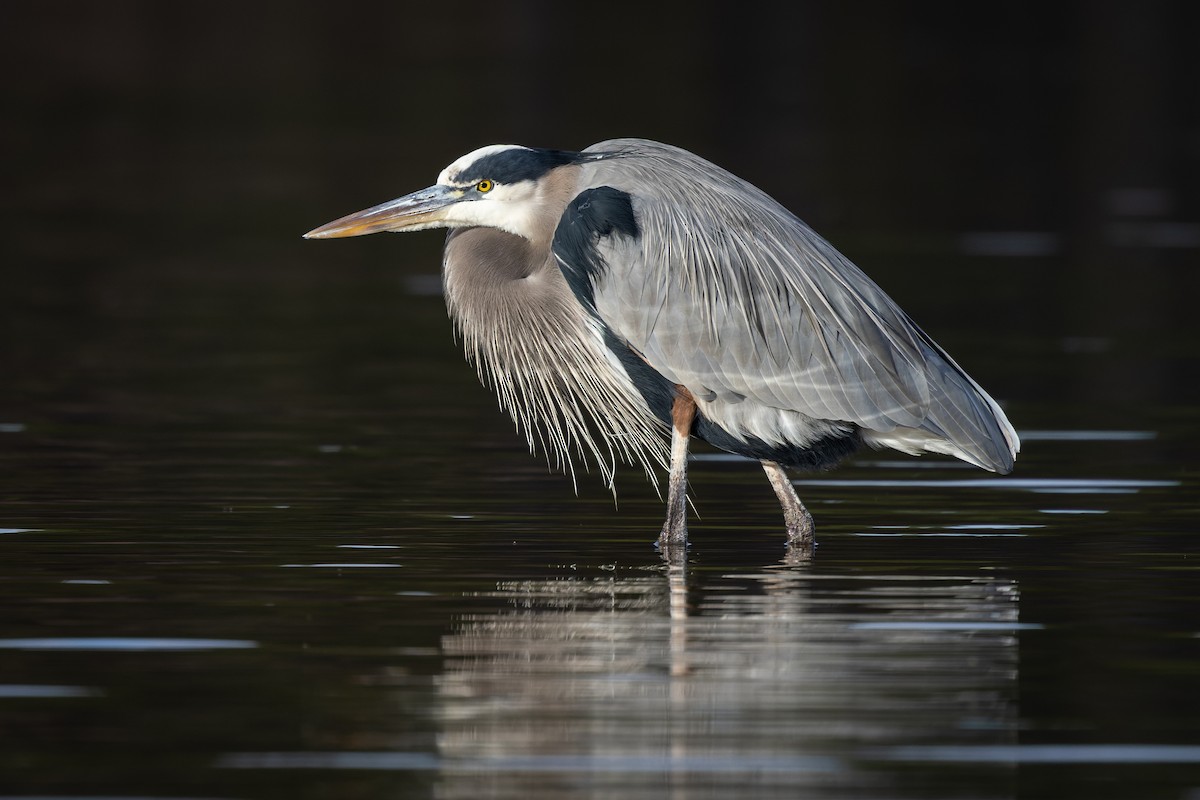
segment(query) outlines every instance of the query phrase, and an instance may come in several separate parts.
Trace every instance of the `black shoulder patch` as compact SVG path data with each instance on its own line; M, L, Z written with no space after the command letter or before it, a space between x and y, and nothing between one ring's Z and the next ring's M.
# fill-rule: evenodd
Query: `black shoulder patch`
M655 416L668 426L672 424L671 417L672 407L676 393L674 384L651 366L614 333L608 325L603 325L604 340L606 345L619 360L634 386L639 392Z
M565 278L579 301L591 311L595 311L594 282L604 274L607 266L596 245L601 238L619 234L635 239L641 235L629 194L609 186L602 186L583 191L568 205L559 222L553 239L553 249Z
M589 157L577 152L534 148L512 148L486 155L471 164L464 170L453 177L461 183L473 183L487 178L501 184L510 184L528 180L537 180L553 169L570 164L581 163Z

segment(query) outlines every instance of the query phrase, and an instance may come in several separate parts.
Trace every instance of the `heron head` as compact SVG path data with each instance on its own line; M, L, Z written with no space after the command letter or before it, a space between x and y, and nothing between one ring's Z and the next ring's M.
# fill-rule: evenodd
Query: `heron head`
M557 215L562 209L552 210L552 175L557 168L587 161L587 156L575 152L531 148L515 145L488 145L461 157L444 169L433 186L346 216L308 232L304 238L341 238L385 231L398 232L436 228L493 227L530 239L534 239L548 210Z

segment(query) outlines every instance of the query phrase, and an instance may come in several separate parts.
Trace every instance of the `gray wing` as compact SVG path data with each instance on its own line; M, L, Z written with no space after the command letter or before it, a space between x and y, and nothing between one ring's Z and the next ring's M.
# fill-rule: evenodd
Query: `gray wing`
M586 279L585 300L606 325L668 379L687 387L700 401L731 407L745 402L818 420L849 422L874 435L879 442L902 449L949 452L988 469L1009 472L1018 443L1016 434L996 404L871 280L805 224L757 188L687 151L643 140L613 140L587 149L605 157L584 165L580 188L605 189L627 196L635 224L594 225L592 264L580 249L556 245L555 251L579 296L580 275Z

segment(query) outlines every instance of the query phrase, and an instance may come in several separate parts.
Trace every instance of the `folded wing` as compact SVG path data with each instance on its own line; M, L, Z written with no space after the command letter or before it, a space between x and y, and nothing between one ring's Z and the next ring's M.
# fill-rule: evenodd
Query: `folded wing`
M623 341L669 380L687 387L711 416L735 436L777 437L800 426L761 423L770 416L854 424L869 443L912 452L946 452L992 471L1010 472L1020 442L998 405L870 279L804 223L758 189L687 151L643 140L613 140L587 149L604 157L583 167L581 193L561 220L554 250L577 296Z

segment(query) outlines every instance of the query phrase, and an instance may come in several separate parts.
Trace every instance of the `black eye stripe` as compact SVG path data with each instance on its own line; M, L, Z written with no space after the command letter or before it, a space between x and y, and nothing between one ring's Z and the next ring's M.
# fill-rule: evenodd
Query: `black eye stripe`
M510 184L528 180L537 180L553 169L573 163L580 163L586 159L584 155L576 152L568 151L533 149L509 149L487 155L469 165L456 177L459 181L474 185L483 180L491 180L498 184Z

